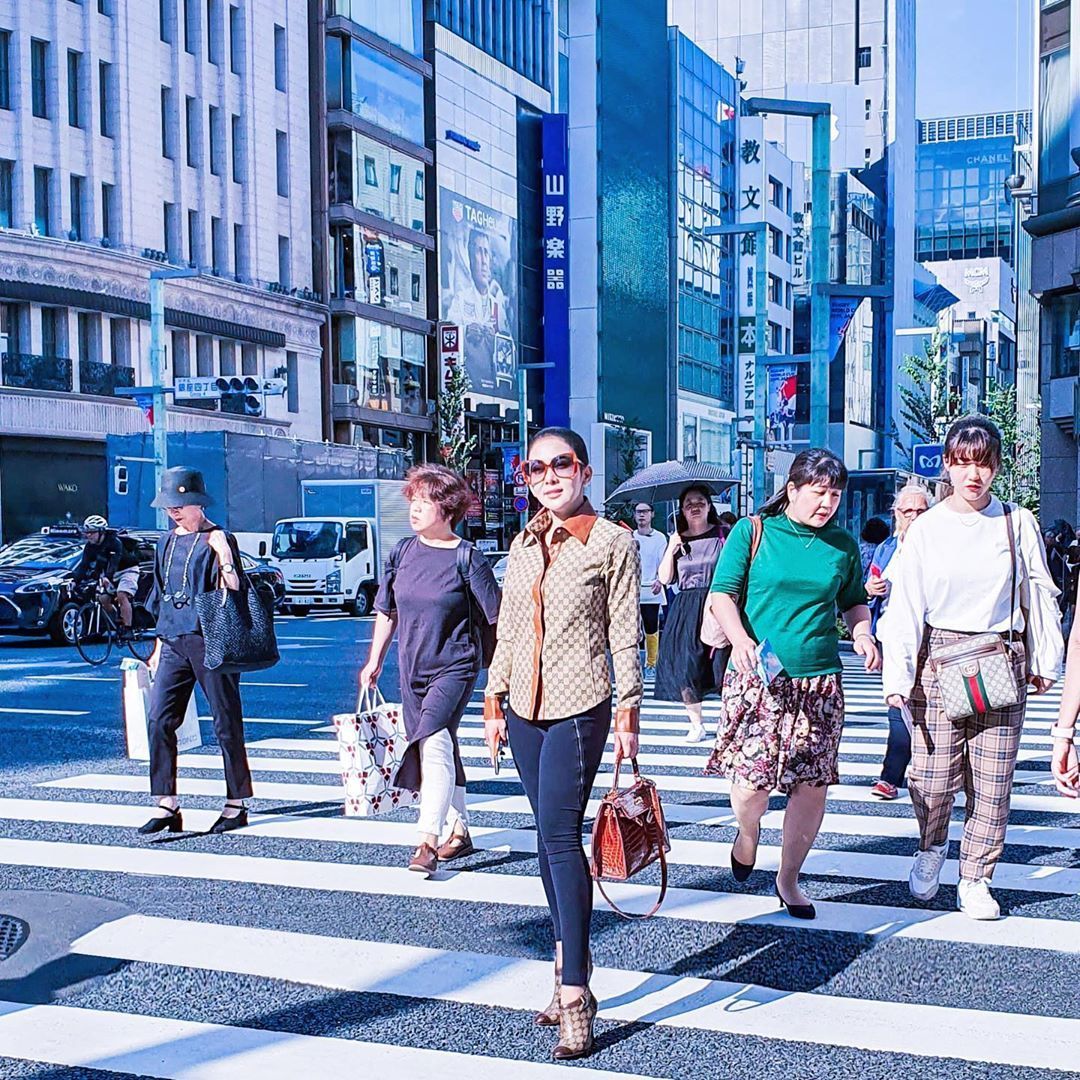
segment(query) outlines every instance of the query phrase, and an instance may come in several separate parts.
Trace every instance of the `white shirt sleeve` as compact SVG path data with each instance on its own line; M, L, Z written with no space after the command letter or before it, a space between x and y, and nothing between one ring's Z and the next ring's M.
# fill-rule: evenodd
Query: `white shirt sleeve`
M1063 642L1060 623L1060 612L1056 599L1060 591L1054 583L1048 568L1044 546L1037 522L1031 512L1020 508L1017 513L1019 524L1019 545L1024 574L1021 590L1022 602L1027 609L1026 643L1029 650L1028 665L1031 674L1052 681L1059 679L1063 653Z
M921 570L924 557L918 521L909 528L905 538L902 559L899 550L889 565L891 584L887 610L882 619L884 626L879 626L884 644L883 653L883 690L885 697L896 694L908 698L914 685L918 656L922 644L927 610L924 580Z

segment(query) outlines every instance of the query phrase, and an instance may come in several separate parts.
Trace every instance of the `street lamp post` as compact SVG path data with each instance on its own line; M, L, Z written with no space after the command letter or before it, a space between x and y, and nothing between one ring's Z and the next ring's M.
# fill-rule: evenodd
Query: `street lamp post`
M536 362L517 364L520 459L523 463L526 459L528 444L527 380L527 371L548 369L556 367L554 362ZM528 513L527 509L519 512L519 527L522 531L527 523Z

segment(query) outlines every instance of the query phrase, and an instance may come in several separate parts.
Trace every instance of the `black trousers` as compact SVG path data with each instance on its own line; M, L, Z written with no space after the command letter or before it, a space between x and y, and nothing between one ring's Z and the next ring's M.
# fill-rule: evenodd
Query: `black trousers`
M197 682L210 702L215 733L223 754L227 799L234 800L252 797L253 792L244 739L242 706L239 685L241 676L210 671L204 667L204 640L201 634L186 634L170 640L162 639L158 668L152 687L148 728L151 792L155 796L176 796L177 744L176 733L183 721L189 700Z

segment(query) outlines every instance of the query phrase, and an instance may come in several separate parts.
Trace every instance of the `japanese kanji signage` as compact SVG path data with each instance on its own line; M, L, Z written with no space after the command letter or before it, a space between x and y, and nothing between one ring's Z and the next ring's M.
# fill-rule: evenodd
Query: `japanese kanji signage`
M569 353L570 328L569 277L569 218L568 119L565 114L545 114L542 119L542 161L543 201L542 260L544 292L544 360L555 365L545 373L545 419L548 424L568 424L570 388Z

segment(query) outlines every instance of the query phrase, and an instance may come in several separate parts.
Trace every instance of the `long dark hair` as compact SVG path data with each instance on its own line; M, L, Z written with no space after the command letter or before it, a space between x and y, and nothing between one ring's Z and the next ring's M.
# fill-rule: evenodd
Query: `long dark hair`
M796 455L788 475L787 482L799 489L809 484L818 484L841 490L845 488L848 480L848 472L842 460L825 448L811 448ZM765 503L758 512L762 516L778 516L786 511L790 503L786 483L782 490Z
M709 506L707 519L709 526L719 528L720 520L712 500L712 493L705 485L691 484L680 493L678 501L679 507L675 519L676 532L681 536L685 535L688 528L688 523L682 509L682 505L686 497L691 493L696 492L704 496Z

